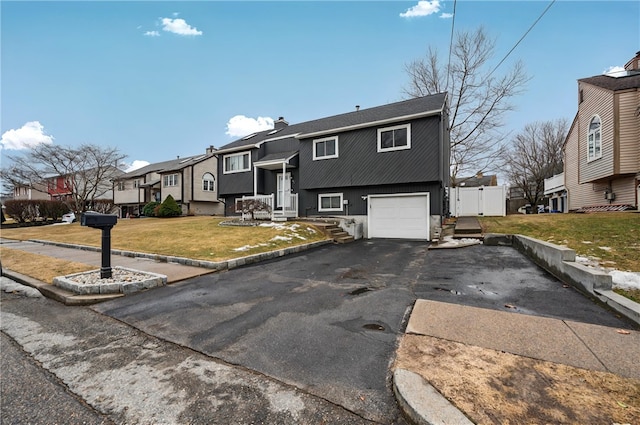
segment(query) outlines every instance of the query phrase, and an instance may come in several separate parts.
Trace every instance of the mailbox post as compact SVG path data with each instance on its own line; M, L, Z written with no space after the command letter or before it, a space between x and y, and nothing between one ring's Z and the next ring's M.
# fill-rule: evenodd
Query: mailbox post
M112 271L110 257L111 246L110 235L111 229L117 222L117 215L113 214L103 214L89 211L82 214L81 217L81 226L85 226L93 228L97 228L102 230L101 249L101 261L100 278L103 279L112 277Z

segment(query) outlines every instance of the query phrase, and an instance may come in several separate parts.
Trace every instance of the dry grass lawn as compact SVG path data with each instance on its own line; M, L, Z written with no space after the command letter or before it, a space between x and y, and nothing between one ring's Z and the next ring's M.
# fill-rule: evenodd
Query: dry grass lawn
M327 239L323 232L308 223L293 223L289 222L274 226L222 226L218 224L226 219L207 217L182 217L169 219L147 218L143 219L121 220L111 230L111 248L116 249L165 255L212 261L221 261ZM51 284L54 277L96 269L95 267L83 264L25 252L0 246L0 257L4 268L20 273ZM22 240L34 239L100 247L102 232L98 229L84 227L77 223L66 225L44 226L6 229L2 229L1 237L9 239Z
M491 233L521 234L559 245L563 245L575 250L578 255L596 258L602 266L624 271L631 271L640 272L640 213L626 212L621 213L559 214L547 214L529 215L517 214L504 217L485 217L480 219L484 232Z
M2 258L2 267L18 273L26 275L46 283L52 284L54 277L93 270L95 267L84 264L21 251L4 247L0 247L0 258Z
M220 261L327 239L325 235L315 227L306 223L285 223L281 226L263 227L220 226L219 223L226 219L200 216L196 217L127 219L119 220L111 232L111 247L117 249L166 255L212 261ZM2 229L2 238L22 240L36 239L100 247L101 243L101 230L80 226L78 222L68 225L43 226L23 228Z

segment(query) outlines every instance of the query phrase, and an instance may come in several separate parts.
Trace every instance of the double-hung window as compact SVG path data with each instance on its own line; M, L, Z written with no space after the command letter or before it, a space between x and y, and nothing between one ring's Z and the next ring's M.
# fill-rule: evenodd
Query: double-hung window
M334 158L338 158L338 137L336 136L321 139L313 140L313 160L317 160Z
M333 211L343 211L343 193L329 193L327 194L318 194L318 212Z
M411 147L411 124L405 124L396 126L378 129L377 134L377 151L382 152L399 150L410 149Z
M210 173L205 173L203 176L202 180L203 184L203 191L210 192L214 192L215 190L215 177Z
M223 173L226 174L250 171L250 152L245 152L243 153L230 154L224 156L223 165Z
M591 119L588 130L587 143L588 148L587 157L587 161L591 161L600 158L602 155L601 132L601 123L600 118L597 114Z
M177 186L178 184L178 174L172 174L170 175L164 175L163 180L163 185L164 187L168 187Z

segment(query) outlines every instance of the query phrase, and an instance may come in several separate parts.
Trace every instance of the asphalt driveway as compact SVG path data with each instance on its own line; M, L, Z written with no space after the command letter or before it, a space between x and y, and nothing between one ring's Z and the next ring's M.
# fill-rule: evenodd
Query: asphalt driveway
M385 423L402 422L390 386L389 365L393 360L397 342L414 301L418 298L567 319L610 326L623 326L621 320L555 279L510 247L491 247L480 245L460 249L428 250L425 243L394 240L362 240L348 245L329 245L294 256L220 273L202 276L170 286L96 305L93 309L123 321L148 333L285 382L339 405L368 419Z

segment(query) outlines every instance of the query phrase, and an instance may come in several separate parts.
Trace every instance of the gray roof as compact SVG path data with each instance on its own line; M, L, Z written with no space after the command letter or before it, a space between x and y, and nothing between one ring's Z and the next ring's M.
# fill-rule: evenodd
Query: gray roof
M125 180L144 176L147 174L155 172L160 174L174 171L178 171L192 165L203 161L215 155L213 154L201 154L192 156L179 158L167 161L150 164L146 166L127 173L122 174L118 179Z
M288 159L298 154L298 151L289 151L287 152L275 153L267 155L261 158L260 158L259 162L279 161L283 161Z
M640 87L640 73L635 73L635 74L618 77L613 77L606 75L599 75L587 78L580 79L577 81L586 83L610 90L615 91L630 89Z
M332 116L287 126L277 131L272 129L256 133L252 137L247 136L223 146L218 150L221 151L253 146L274 138L282 139L288 137L303 137L307 134L323 132L351 127L363 126L367 124L402 117L442 110L446 100L446 92L412 99L389 104Z

